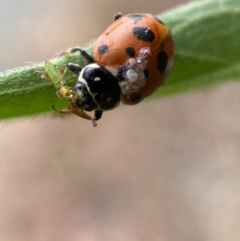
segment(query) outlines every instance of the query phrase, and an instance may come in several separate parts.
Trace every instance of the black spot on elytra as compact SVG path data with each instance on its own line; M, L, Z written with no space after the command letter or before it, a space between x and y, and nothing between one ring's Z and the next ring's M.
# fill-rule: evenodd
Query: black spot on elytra
M101 53L101 55L106 53L108 49L108 46L106 45L103 45L99 46L98 51L100 55Z
M142 15L138 14L132 14L128 16L128 17L132 19L136 22L140 21L142 19Z
M156 17L155 16L155 20L160 23L160 24L165 25L161 20Z
M130 47L127 47L125 50L127 54L131 57L134 57L135 56L135 52L134 48Z
M134 96L132 99L132 103L136 103L137 102L141 99L141 95L136 95L138 96Z
M148 69L144 69L144 75L146 79L148 78L149 74L149 73Z
M153 32L150 28L144 27L134 27L133 30L133 34L139 39L146 42L152 42L155 38L155 36Z
M157 59L157 66L158 70L162 73L165 71L167 64L168 60L168 56L166 52L164 51L162 51L158 54Z

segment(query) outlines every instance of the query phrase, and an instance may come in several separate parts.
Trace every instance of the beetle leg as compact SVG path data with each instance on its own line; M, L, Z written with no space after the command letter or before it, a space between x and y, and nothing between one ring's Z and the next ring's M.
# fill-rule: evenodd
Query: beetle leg
M77 64L70 63L65 66L71 71L77 75L79 75L82 69L82 67L81 66Z
M90 55L84 50L80 48L76 47L77 48L72 48L71 51L71 53L73 53L77 51L79 51L83 58L86 60L87 64L93 63L95 62L92 56Z
M65 51L60 54L60 56L66 55L71 53L75 53L75 52L79 51L80 53L87 63L87 64L94 63L95 63L95 62L92 56L87 53L86 51L79 47L75 47L73 48L69 48Z
M102 114L103 112L99 110L95 110L95 113L94 114L95 120L99 120L102 116Z
M122 15L119 11L118 13L113 16L113 21L115 21L123 16Z
M57 112L63 114L74 114L82 118L92 121L94 127L97 126L96 120L98 119L94 118L87 114L85 112L83 109L79 109L72 100L73 99L69 98L69 109L62 110L60 109L56 109L55 106L52 106L53 109ZM100 115L99 119L101 117Z

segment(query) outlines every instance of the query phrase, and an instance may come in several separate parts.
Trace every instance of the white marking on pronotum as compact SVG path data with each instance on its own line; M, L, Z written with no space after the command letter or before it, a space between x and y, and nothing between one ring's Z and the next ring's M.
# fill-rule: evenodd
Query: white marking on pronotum
M99 68L101 67L97 64L95 63L91 63L93 64L90 64L83 68L79 76L78 81L84 83L87 89L89 94L92 96L93 100L97 105L97 109L101 110L101 107L96 100L95 97L98 94L96 93L92 93L89 87L87 82L86 81L83 77L82 75L83 75L85 68L90 67L95 68ZM97 76L95 79L98 78Z
M112 75L116 77L118 73L118 69L115 68L111 66L106 66L105 69L107 69Z
M102 79L100 77L96 77L95 76L94 81L100 81Z

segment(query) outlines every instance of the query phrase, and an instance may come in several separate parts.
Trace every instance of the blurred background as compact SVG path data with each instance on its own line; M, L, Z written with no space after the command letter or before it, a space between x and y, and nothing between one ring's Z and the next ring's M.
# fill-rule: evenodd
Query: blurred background
M105 113L97 128L93 128L91 122L72 116L68 118L41 117L0 122L0 241L62 241L69 240L100 241L118 241L122 240L137 241L149 240L154 241L216 241L240 241L240 110L240 83L231 83L200 92L150 102L146 101L137 106L122 106L116 110ZM0 53L0 71L24 65L28 62L36 62L51 58L66 48L78 45L83 46L91 40L97 38L112 21L113 14L119 11L123 13L138 12L148 12L156 14L183 3L183 0L160 1L156 0L87 0L52 1L48 0L0 0Z

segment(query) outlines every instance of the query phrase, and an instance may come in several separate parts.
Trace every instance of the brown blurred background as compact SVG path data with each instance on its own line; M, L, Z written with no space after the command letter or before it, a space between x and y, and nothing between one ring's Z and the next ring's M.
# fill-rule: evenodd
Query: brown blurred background
M146 101L135 107L123 106L113 111L105 113L97 128L93 128L91 123L73 116L65 119L46 117L42 117L1 122L0 129L0 241L64 241L69 240L100 241L148 241L240 241L240 110L240 83L225 84L203 92L189 94L162 100ZM68 47L85 44L97 37L111 23L113 14L119 11L123 13L136 12L149 12L155 14L180 4L183 0L160 1L156 0L87 0L52 1L46 0L0 0L0 53L0 71L23 65L29 61L37 62L49 58Z

